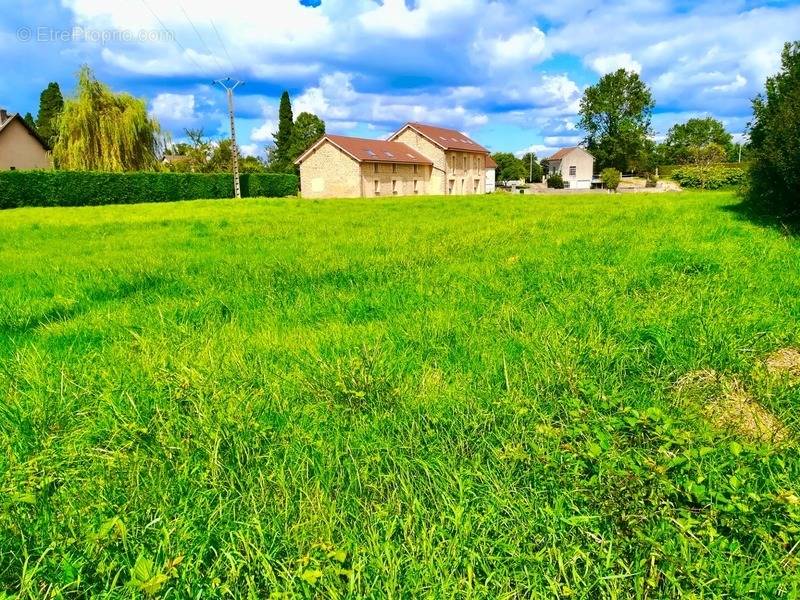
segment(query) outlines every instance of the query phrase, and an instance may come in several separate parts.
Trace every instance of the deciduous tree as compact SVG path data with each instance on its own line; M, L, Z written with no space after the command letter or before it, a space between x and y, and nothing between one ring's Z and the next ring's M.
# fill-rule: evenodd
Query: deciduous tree
M543 169L537 158L535 153L528 152L524 154L521 159L522 164L526 169L525 179L530 183L537 182L541 182L543 177Z
M297 117L292 127L292 134L290 148L289 158L292 163L315 142L325 134L325 125L324 121L315 115L307 112L302 112Z
M751 151L754 162L752 169L751 201L782 214L791 214L796 217L800 212L800 40L784 45L780 72L767 79L765 94L757 97L753 102L754 116L750 130Z
M598 168L613 167L622 171L641 168L642 157L647 153L647 141L652 132L650 127L652 111L655 104L651 92L636 73L621 69L603 76L598 83L586 89L580 104L580 116L579 125L586 133L585 141L587 148L596 158Z
M492 153L492 157L498 165L496 171L497 181L506 182L514 180L524 180L528 175L528 171L522 161L511 153L505 152Z
M76 95L66 100L61 116L57 119L58 127L53 153L57 165L61 168L71 170L119 171L151 170L156 166L164 144L159 124L148 115L145 101L125 93L115 93L95 78L87 66L79 71Z
M732 135L726 131L722 122L712 117L706 118L693 118L681 124L677 124L670 128L664 141L662 151L663 159L669 164L687 164L692 162L692 149L702 148L711 144L715 144L723 148L722 162L733 156L734 146L732 142Z

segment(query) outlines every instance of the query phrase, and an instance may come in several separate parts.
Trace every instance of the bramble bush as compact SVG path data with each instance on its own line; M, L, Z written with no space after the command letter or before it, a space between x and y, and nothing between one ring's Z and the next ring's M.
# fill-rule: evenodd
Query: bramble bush
M11 208L27 206L75 206L177 201L181 200L233 198L233 182L231 174L169 173L143 172L113 173L41 170L37 171L14 171L0 172L0 208ZM298 177L292 174L265 173L261 174L241 174L240 179L243 197L281 197L296 194L298 189Z
M671 178L685 188L700 188L716 190L717 189L738 187L746 182L748 174L747 167L716 164L709 166L685 166L675 170L671 174Z

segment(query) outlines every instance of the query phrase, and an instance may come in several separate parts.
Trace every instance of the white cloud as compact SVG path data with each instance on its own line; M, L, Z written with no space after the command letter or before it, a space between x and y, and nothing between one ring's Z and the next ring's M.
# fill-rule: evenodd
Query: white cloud
M263 124L256 128L251 133L250 138L252 142L272 142L274 132L277 131L277 125L275 121L271 119L266 119Z
M532 27L527 30L514 33L506 37L502 36L489 39L480 39L476 42L475 49L476 58L472 59L479 63L487 58L490 64L496 68L521 67L530 66L541 61L547 57L546 40L545 34L536 27Z
M544 136L544 143L549 147L563 147L576 146L583 140L583 136Z
M196 118L195 109L195 98L194 94L183 94L163 93L158 95L153 99L151 112L156 118L165 120L182 121L190 120Z
M422 38L453 25L457 17L472 16L483 2L478 0L421 0L416 7L409 8L404 0L384 0L382 3L360 14L357 19L368 35L381 35L389 37Z
M746 86L747 80L741 75L737 73L735 79L729 83L717 85L712 87L711 90L725 93L738 90Z
M493 147L503 147L506 128L522 128L544 147L544 139L581 134L574 125L586 73L571 66L573 56L594 73L603 74L620 67L645 74L660 110L654 117L659 131L667 129L674 114L705 113L724 119L732 131L741 131L750 113L750 99L762 89L764 78L778 70L782 42L800 38L800 5L789 5L699 1L678 11L671 2L644 0L566 0L553 4L509 0L324 0L318 8L302 7L298 0L272 0L259 4L246 0L227 0L224 12L214 0L182 2L203 39L193 31L177 2L148 3L177 40L140 43L85 44L64 50L102 60L112 68L104 70L125 83L170 80L170 89L158 89L152 101L153 112L187 115L187 106L162 104L159 92L196 96L193 112L201 125L225 127L224 95L198 92L197 82L228 74L247 80L249 85L237 92L237 111L243 111L255 144L269 141L277 116L277 98L270 98L271 108L259 115L255 94L260 88L299 90L293 96L295 115L306 109L346 133L354 123L385 133L406 119L422 120L462 129L475 127L477 137L491 131ZM161 30L158 20L140 4L115 0L60 0L73 14L75 24L96 29ZM229 60L210 23L212 19L233 60Z
M259 156L263 154L263 148L257 144L244 144L239 146L242 156Z
M591 68L601 75L613 72L621 68L639 74L643 66L633 58L630 53L624 52L620 53L596 57L590 60L590 64Z

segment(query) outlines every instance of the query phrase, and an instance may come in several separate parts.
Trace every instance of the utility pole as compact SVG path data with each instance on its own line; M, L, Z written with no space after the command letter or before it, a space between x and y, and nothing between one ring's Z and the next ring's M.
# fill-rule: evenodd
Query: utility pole
M213 83L225 89L227 94L230 123L231 135L232 164L234 181L234 194L237 199L241 198L241 193L239 173L239 157L238 148L236 140L234 116L233 91L240 85L245 83L241 81L235 81L231 83L232 79L228 78L223 80L215 80Z
M533 156L533 152L530 152L530 165L529 182L532 182L532 174Z

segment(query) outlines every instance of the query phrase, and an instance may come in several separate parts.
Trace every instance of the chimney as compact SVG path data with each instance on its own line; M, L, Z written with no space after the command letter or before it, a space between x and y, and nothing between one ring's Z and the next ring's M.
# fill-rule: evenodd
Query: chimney
M9 116L5 108L0 108L0 124L4 123L8 118Z

